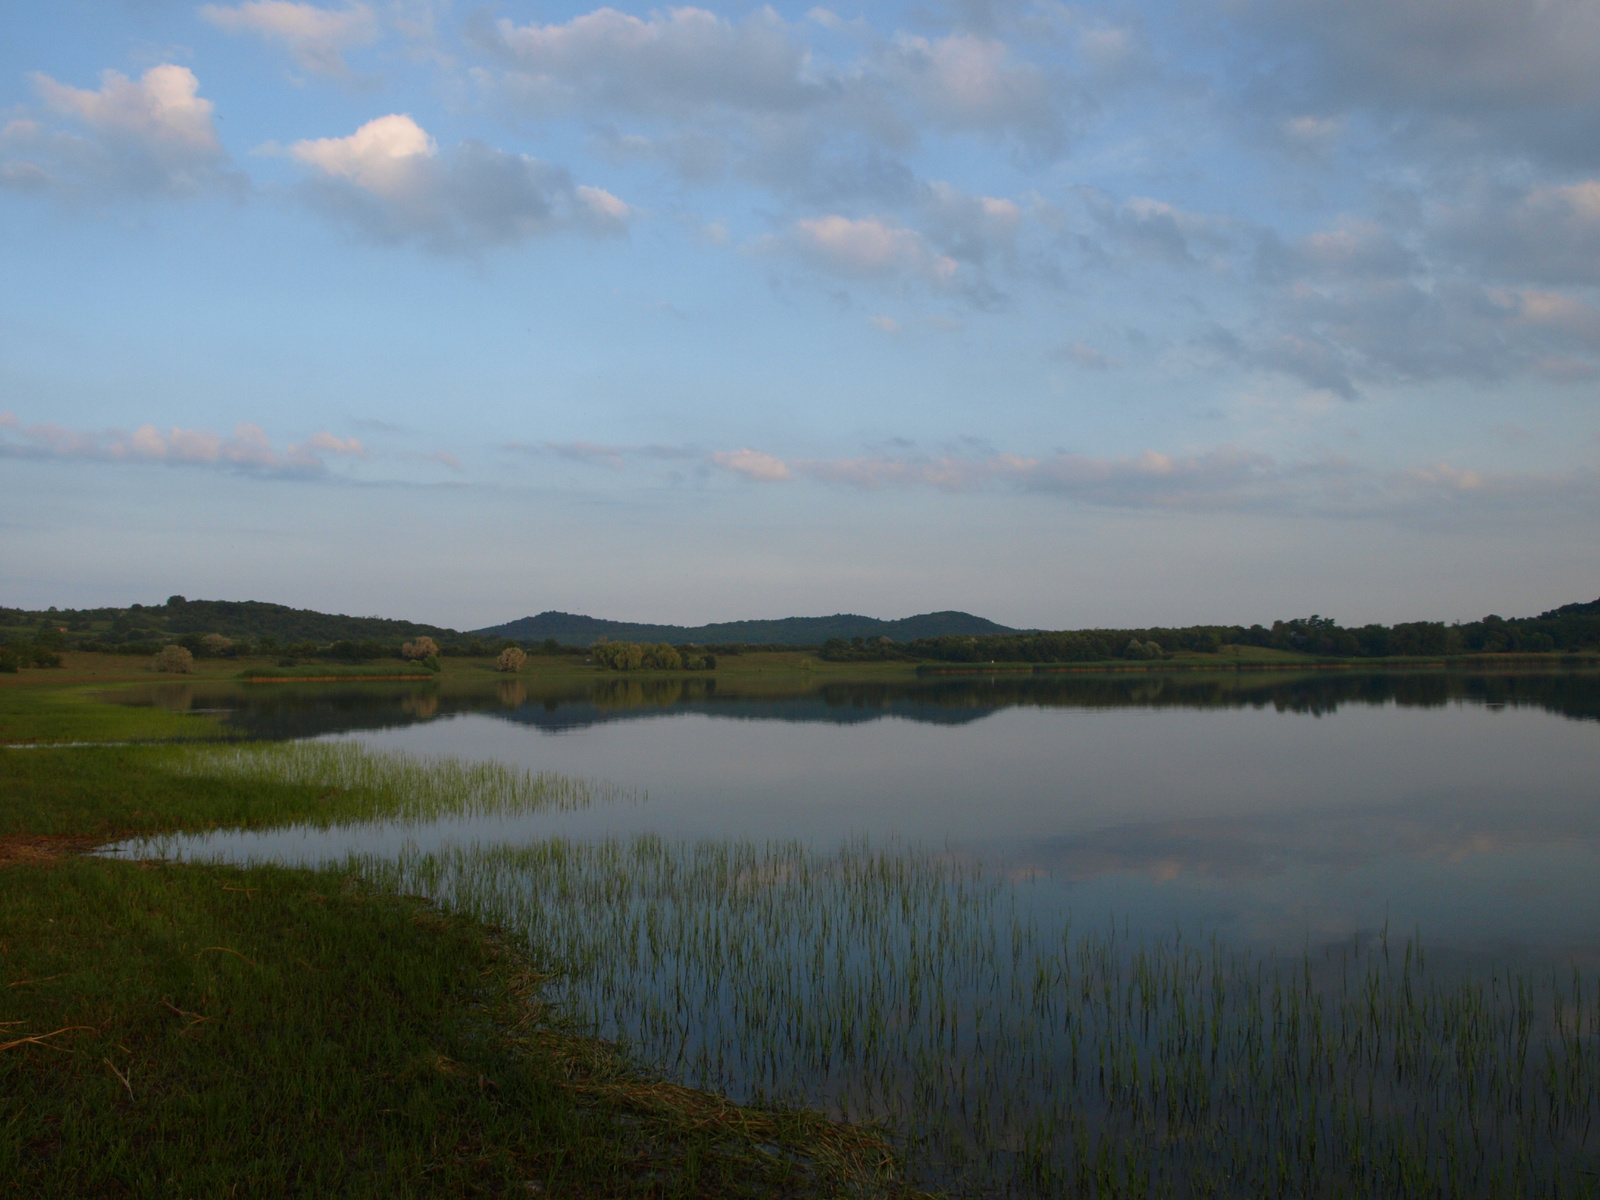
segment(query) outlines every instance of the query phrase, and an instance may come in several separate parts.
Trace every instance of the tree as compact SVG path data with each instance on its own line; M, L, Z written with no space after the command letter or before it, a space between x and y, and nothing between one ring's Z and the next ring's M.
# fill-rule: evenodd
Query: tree
M406 642L402 647L402 656L408 659L421 660L438 656L439 648L436 642L430 636L421 636L414 641Z
M151 669L158 672L189 673L193 671L194 659L189 650L176 644L166 645L152 657Z
M225 651L234 645L233 640L223 635L215 633L211 633L203 636L200 640L201 644L208 655L214 657L222 655Z
M496 669L503 672L514 673L521 669L527 656L521 649L514 647L506 647L499 655L496 661Z

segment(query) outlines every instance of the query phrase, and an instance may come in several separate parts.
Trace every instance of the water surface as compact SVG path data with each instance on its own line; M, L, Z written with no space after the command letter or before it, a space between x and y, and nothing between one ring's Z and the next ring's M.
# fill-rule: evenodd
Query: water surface
M825 850L862 837L980 859L1014 878L1041 878L1033 892L1088 925L1116 920L1133 929L1218 933L1237 943L1295 949L1389 927L1418 932L1434 947L1491 955L1600 959L1600 674L1576 671L1486 673L1435 670L1423 672L1265 672L1082 674L940 678L892 683L734 688L710 676L668 680L609 677L543 691L522 680L487 680L481 685L152 685L139 699L181 709L227 709L224 719L257 736L349 738L369 746L498 761L608 780L648 794L647 802L507 821L441 822L422 828L211 836L206 853L303 859L401 847L657 833L670 838L796 839Z

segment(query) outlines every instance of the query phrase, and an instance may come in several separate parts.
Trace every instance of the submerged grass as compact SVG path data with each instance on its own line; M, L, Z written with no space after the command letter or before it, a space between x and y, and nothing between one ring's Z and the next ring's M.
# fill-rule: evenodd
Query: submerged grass
M206 715L181 713L160 708L107 704L100 700L94 687L47 687L30 680L0 685L0 744L115 742L158 739L183 741L229 737L228 729Z
M511 814L629 798L618 789L494 766L369 753L351 745L87 746L0 750L0 1196L375 1196L550 1195L584 1197L910 1197L886 1135L799 1108L747 1108L651 1073L554 1006L537 958L482 924L361 883L347 870L221 867L74 857L71 852L123 834L170 835L179 830L424 820L455 814Z
M538 943L564 973L561 993L575 1014L676 1079L761 1103L819 1105L839 1119L879 1121L894 1129L918 1181L962 1193L1049 1196L1600 1196L1600 987L1591 977L1498 972L1469 979L1432 970L1419 946L1379 940L1283 959L1170 939L1148 943L1083 932L1028 906L1026 892L969 864L861 845L824 855L797 844L677 843L651 838L456 849L351 864L384 889L421 892Z
M0 871L0 1194L26 1196L321 1196L384 1197L494 1195L761 1197L901 1194L884 1138L809 1114L752 1112L638 1073L611 1048L580 1036L544 1003L544 981L506 944L469 920L444 916L418 901L373 892L336 872L158 866L78 860Z

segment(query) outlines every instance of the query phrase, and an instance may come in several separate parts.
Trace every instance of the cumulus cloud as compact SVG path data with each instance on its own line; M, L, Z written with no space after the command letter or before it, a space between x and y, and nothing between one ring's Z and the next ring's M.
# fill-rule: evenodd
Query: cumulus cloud
M1022 144L1053 154L1062 150L1066 133L1061 107L1062 88L1037 66L1017 59L1007 44L993 37L962 33L935 40L904 34L897 35L876 66L886 81L913 104L915 113L940 130L1014 136Z
M136 81L110 69L102 73L99 90L77 88L40 73L30 78L47 115L20 115L0 130L0 185L92 197L124 194L187 196L212 188L239 189L242 178L228 168L229 160L216 132L213 103L199 95L199 79L185 67L164 63L149 69Z
M943 181L928 185L920 209L929 235L951 259L985 267L993 262L1014 260L1023 221L1023 210L1016 202L1006 198L965 193Z
M1188 211L1156 198L1135 195L1119 202L1099 189L1084 187L1076 191L1102 240L1101 247L1128 252L1138 257L1177 266L1191 266L1231 249L1237 237L1236 222L1210 214Z
M736 24L701 8L681 7L641 18L605 7L558 24L519 26L509 19L500 19L485 42L510 68L500 82L506 97L532 116L578 111L587 115L600 109L655 117L665 112L682 115L720 108L761 112L788 112L821 99L826 87L807 76L808 56L802 42L773 10L763 7Z
M231 436L174 427L162 430L148 423L129 432L121 430L79 431L48 423L23 426L13 414L0 414L0 456L98 461L163 463L171 465L232 468L247 473L298 476L325 474L327 455L366 458L364 447L356 438L340 438L328 431L317 432L303 442L275 449L262 427L247 422L236 425Z
M1535 187L1507 201L1497 198L1470 208L1453 208L1445 220L1446 236L1455 251L1492 278L1518 283L1600 285L1600 180L1588 179L1576 183Z
M868 46L852 59L832 59L811 45L820 22L808 18L792 25L765 6L734 21L700 8L682 7L640 17L604 7L559 23L519 25L507 18L479 27L475 40L495 64L472 73L479 86L508 111L533 120L573 116L595 123L597 140L609 154L662 161L689 182L704 183L730 172L787 197L815 203L913 197L917 181L904 159L926 133L1006 139L1034 154L1055 154L1065 146L1067 90L1061 81L994 36L966 31L936 38L898 35ZM627 120L633 128L608 128L610 119Z
M1592 162L1600 156L1600 8L1586 0L1255 0L1229 10L1249 34L1267 44L1267 52L1255 51L1255 60L1273 64L1251 99L1258 108L1278 104L1295 115L1325 117L1351 111L1368 111L1409 126L1409 135L1425 134L1445 147L1459 147L1463 138L1513 153Z
M290 0L253 0L232 8L208 3L198 10L201 17L215 27L229 34L251 34L286 47L303 70L315 74L339 78L348 76L349 71L342 52L370 44L378 38L378 22L370 6L360 2L343 9L326 9Z
M409 115L391 114L368 122L351 135L296 142L288 153L314 171L308 190L315 205L367 235L386 242L417 241L439 251L468 252L564 231L600 236L624 233L633 211L626 203L602 188L575 185L565 169L469 139L444 152Z
M920 233L901 226L890 218L872 217L853 219L838 214L796 221L789 240L801 256L823 270L852 279L886 281L910 277L941 284L954 280L959 264L948 255L937 253Z

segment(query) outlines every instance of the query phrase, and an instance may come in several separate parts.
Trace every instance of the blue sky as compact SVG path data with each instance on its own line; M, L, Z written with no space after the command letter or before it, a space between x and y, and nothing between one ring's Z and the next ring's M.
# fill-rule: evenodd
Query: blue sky
M977 0L909 5L648 8L378 0L342 5L65 2L9 7L0 57L0 532L7 604L123 604L178 592L481 625L552 607L619 618L689 622L847 610L889 616L956 606L1021 626L1271 619L1322 611L1349 622L1523 614L1597 593L1600 478L1600 9L1588 0L1238 0L1099 6Z

